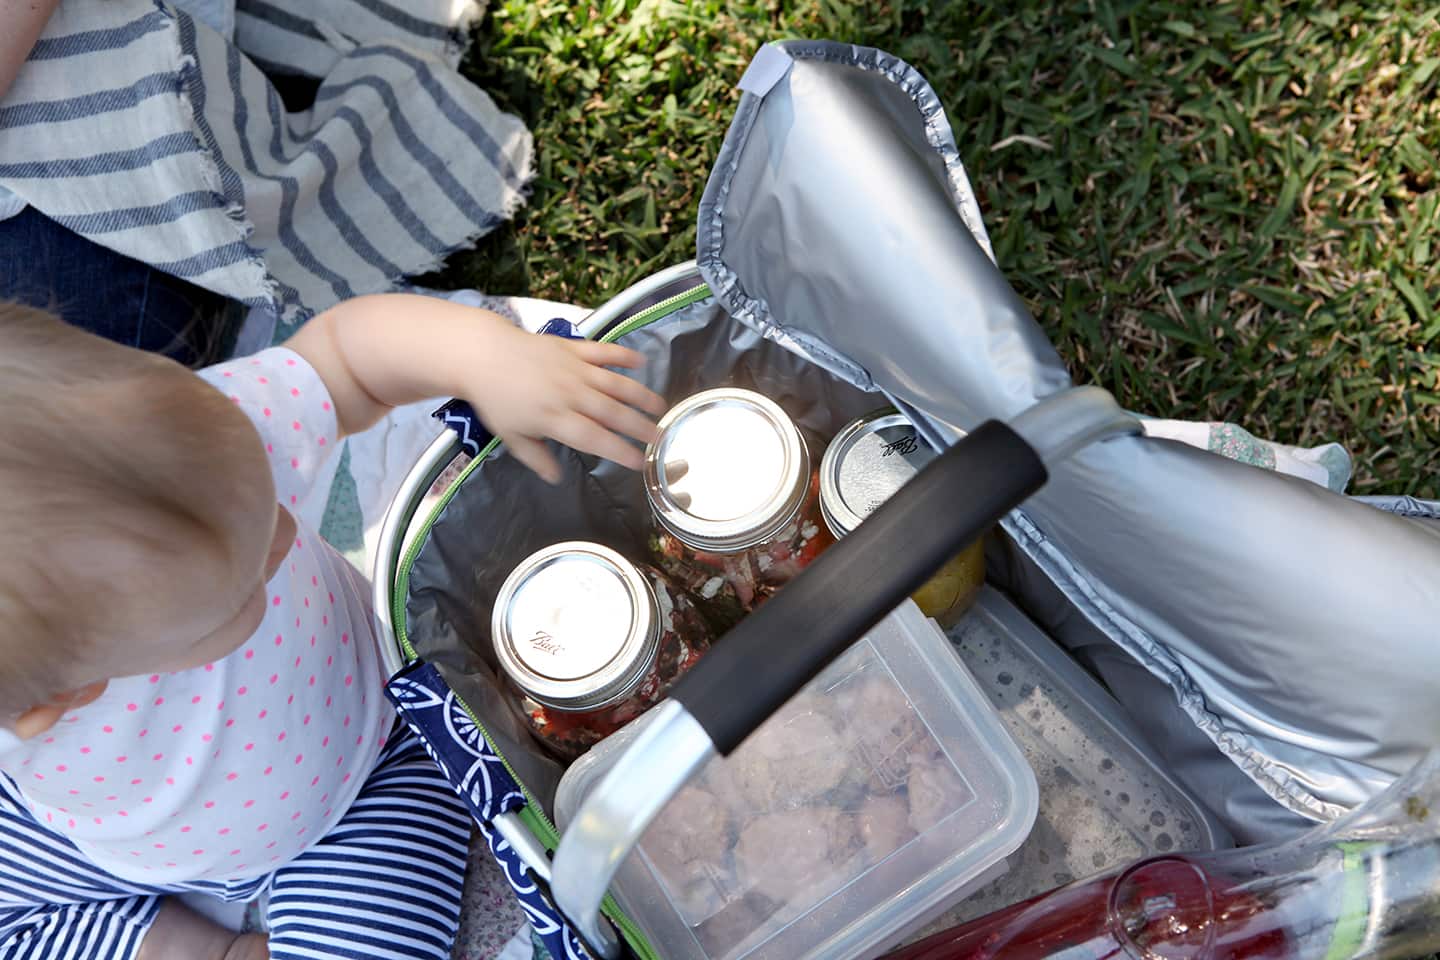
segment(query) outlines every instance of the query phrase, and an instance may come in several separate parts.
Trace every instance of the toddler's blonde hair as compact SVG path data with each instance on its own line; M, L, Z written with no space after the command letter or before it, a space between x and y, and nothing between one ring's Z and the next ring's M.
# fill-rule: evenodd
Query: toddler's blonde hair
M0 302L0 574L0 721L99 678L85 674L88 652L143 603L162 575L139 560L179 549L214 550L221 535L216 522L215 501L254 499L236 486L242 480L213 451L258 440L238 435L235 416L216 416L229 401L184 368L160 356L122 347L70 326L38 309Z

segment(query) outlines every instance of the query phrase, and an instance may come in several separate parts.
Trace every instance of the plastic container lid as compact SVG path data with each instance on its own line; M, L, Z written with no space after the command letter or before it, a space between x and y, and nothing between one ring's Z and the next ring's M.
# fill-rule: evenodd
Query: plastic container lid
M1041 798L1038 818L1029 838L1009 859L1009 870L946 913L931 929L943 929L989 913L1071 881L1116 868L1138 858L1183 850L1208 850L1231 846L1230 836L1164 772L1163 763L1141 737L1118 702L1002 594L986 586L970 612L949 632L961 655L1037 773Z
M995 868L1022 843L1032 827L1039 800L1034 773L942 633L908 600L821 674L731 756L711 761L668 805L618 872L612 891L666 960L841 960L862 955L924 920ZM556 813L563 830L590 790L647 721L643 717L588 752L567 771L557 794Z

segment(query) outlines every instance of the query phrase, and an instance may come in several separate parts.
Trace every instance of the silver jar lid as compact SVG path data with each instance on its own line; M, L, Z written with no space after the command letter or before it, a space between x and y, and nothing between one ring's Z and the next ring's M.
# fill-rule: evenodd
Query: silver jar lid
M591 710L626 698L648 672L656 657L659 635L654 591L647 578L632 564L611 548L587 542L562 542L537 551L515 568L501 587L492 614L492 640L500 666L519 687L536 701L564 710Z
M820 499L822 516L833 535L842 536L848 534L936 456L907 418L891 408L868 415L847 425L831 442L822 461L820 476Z
M795 517L804 503L810 479L810 455L799 429L776 403L754 392L736 388L717 388L693 395L670 410L659 422L659 436L646 450L644 481L649 502L660 524L682 542L695 549L714 552L734 552L763 543L783 530Z

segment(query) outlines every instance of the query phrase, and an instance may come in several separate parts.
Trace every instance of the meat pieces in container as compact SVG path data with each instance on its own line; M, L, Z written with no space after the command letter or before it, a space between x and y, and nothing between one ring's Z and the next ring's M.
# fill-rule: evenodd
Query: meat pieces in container
M725 762L711 764L672 800L649 830L640 846L683 920L701 939L724 952L766 921L798 915L900 849L968 803L972 795L963 778L883 662L862 645L844 656L767 722Z
M843 960L873 953L965 892L1019 846L1033 825L1038 798L1034 776L996 714L939 629L908 601L882 620L727 757L709 760L651 824L637 848L620 864L611 888L617 901L660 955L675 960ZM564 830L579 816L588 796L643 734L653 713L598 744L568 770L556 796L557 820Z

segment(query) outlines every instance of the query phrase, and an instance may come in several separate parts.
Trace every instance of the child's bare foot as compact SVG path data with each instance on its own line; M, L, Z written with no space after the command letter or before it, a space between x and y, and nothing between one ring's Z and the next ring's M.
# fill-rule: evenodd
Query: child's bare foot
M154 922L142 942L137 960L268 960L268 938L261 934L239 935L194 912L175 899L165 899Z
M268 943L268 937L263 934L246 934L237 937L225 955L224 960L269 960Z

